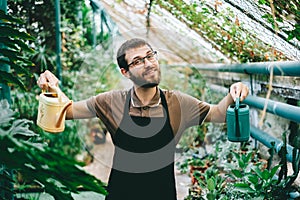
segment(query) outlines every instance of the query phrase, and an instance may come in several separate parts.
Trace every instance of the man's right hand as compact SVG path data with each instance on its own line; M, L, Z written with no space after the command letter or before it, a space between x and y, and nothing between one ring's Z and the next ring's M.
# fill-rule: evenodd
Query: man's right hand
M57 87L59 82L58 78L52 73L50 71L46 70L45 72L40 74L40 76L37 81L38 86L43 90L49 91L51 90L51 86L55 86Z

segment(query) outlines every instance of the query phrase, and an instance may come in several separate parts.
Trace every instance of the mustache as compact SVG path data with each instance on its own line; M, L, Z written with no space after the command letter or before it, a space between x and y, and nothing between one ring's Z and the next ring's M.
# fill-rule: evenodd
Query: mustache
M153 71L157 71L158 70L154 67L150 67L148 68L141 74L144 75L148 74L148 73Z

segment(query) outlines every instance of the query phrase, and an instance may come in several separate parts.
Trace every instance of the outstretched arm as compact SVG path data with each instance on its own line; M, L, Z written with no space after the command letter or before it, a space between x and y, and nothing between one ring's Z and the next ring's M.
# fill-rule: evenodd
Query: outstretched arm
M235 100L235 99L239 97L242 102L247 96L249 92L249 88L244 84L240 82L239 82L231 85L230 89L230 93L227 94L217 105L213 105L211 108L205 121L208 122L214 122L221 123L225 122L226 118L226 111L229 105L233 103Z
M71 106L70 105L66 112L66 119L77 119L90 118L95 117L95 114L91 112L90 111L87 106L85 100L82 101L74 102L73 103ZM54 74L47 70L44 73L40 74L40 76L37 82L38 86L43 90L50 91L50 93L53 89L53 85L54 86L58 87L59 80L57 78ZM62 94L62 98L69 99L64 93L60 93Z

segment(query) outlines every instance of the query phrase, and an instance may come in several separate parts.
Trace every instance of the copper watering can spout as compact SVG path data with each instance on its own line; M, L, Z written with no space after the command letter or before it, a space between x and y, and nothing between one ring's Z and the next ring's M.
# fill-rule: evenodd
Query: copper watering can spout
M48 85L55 92L48 92L42 91L42 92L39 97L39 104L37 121L37 125L41 127L44 130L51 133L58 133L63 131L65 127L65 117L67 109L72 105L72 101L63 97L61 90L57 87Z

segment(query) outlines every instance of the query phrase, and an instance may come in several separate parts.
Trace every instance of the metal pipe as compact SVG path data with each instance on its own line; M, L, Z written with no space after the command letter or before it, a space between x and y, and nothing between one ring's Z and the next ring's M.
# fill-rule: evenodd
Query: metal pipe
M93 12L93 15L92 28L93 26L92 31L93 38L92 43L94 49L96 46L97 41L96 26L96 15L100 8L99 6L100 6L98 2L94 0L90 0L90 4L92 8Z
M253 63L231 64L224 64L220 63L214 64L192 64L191 67L194 67L199 70L212 71L226 72L230 72L248 74L263 74L270 75L271 73L272 68L273 70L273 74L275 75L286 76L300 76L300 62L298 61L279 61L275 62L259 62ZM174 64L170 66L172 66L176 67L177 66L182 66L182 64ZM189 66L185 64L184 66Z
M14 184L8 179L4 179L0 180L0 188L6 188L9 190L0 190L0 199L4 198L2 199L14 200L13 189L14 191ZM0 84L0 92L1 96L0 97L0 102L2 99L6 99L11 105L11 98L10 87L6 84ZM13 180L13 174L12 170L8 169L1 163L0 164L0 174L2 174L7 173L9 177ZM7 13L7 0L0 0L0 10L5 11L3 12ZM0 70L7 72L11 71L10 70L10 66L5 64L1 65L0 66ZM8 48L2 44L0 44L1 47L4 48ZM1 25L1 20L0 23Z
M267 100L264 98L259 97L250 95L248 95L246 99L243 102L251 106L262 110L264 107L266 100L267 102L267 112L271 113L290 120L295 122L300 123L300 107L296 106L289 105L284 103L278 102L271 100Z
M57 72L56 74L59 80L61 80L60 84L61 82L62 84L61 67L61 34L60 30L61 22L60 4L60 0L55 0L55 18L56 36L56 60Z
M1 83L0 86L0 95L1 93L0 100L6 99L11 105L12 100L11 99L11 92L10 88L7 84ZM5 11L3 12L7 13L7 0L0 0L0 10ZM10 70L10 66L6 64L2 64L1 66L0 64L0 70L7 72L11 71ZM2 48L6 48L1 42L0 47ZM0 22L1 24L1 20Z
M270 113L274 114L287 119L293 121L297 123L300 123L300 107L278 102L272 100L268 100L267 108L267 112ZM266 100L265 98L254 96L252 95L248 95L246 99L242 102L248 104L249 106L263 110ZM210 83L210 88L215 91L224 93L228 92L228 89L217 85L211 84Z
M283 141L272 136L268 134L253 126L251 126L250 131L251 137L255 138L257 140L266 146L266 147L270 148L274 147L272 145L272 142L274 142L274 146L276 152L278 153L283 145ZM287 160L290 162L294 161L293 160L293 148L291 145L287 144Z

